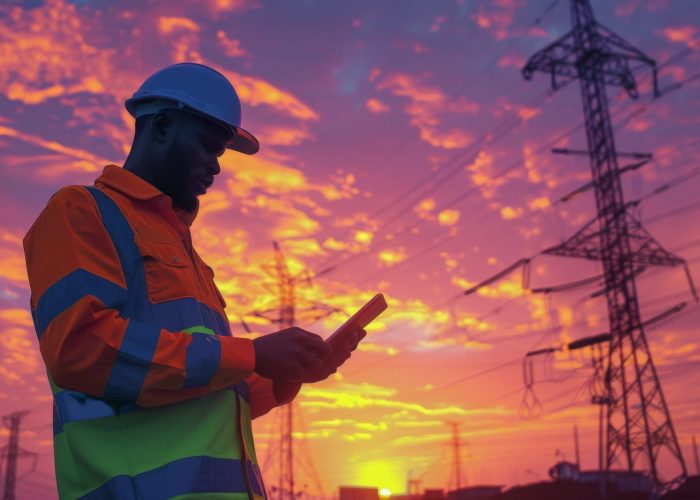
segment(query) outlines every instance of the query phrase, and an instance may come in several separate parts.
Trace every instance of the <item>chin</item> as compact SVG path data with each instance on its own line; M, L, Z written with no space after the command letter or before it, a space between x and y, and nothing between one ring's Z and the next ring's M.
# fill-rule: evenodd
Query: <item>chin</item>
M197 204L197 195L191 196L184 196L174 199L174 204L175 203L187 211L191 211L195 209Z

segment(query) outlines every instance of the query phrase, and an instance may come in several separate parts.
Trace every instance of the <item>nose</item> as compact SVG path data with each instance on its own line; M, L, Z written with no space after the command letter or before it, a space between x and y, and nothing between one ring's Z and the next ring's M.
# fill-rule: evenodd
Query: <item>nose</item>
M208 165L207 170L214 176L218 175L220 172L220 166L218 160L219 159L214 159L213 162Z

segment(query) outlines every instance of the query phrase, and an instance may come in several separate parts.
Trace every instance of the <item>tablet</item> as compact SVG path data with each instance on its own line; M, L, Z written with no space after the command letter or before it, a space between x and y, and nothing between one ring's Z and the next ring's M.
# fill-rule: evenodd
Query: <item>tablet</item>
M332 334L326 341L333 347L340 343L357 329L360 328L364 329L368 325L385 310L388 306L383 294L378 293Z

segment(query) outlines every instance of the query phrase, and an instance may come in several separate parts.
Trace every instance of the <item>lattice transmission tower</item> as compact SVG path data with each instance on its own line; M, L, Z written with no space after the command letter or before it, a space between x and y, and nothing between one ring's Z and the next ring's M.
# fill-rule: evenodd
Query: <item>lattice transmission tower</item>
M646 472L659 490L666 490L687 478L686 467L644 331L637 294L635 278L646 266L672 266L685 265L685 261L665 250L630 213L624 199L610 113L606 93L606 85L623 87L632 99L638 97L637 85L632 69L633 64L647 65L653 70L654 89L657 93L655 61L595 20L589 0L570 0L572 30L531 57L521 72L529 80L536 71L548 73L555 89L562 80L579 80L587 136L588 150L584 153L589 156L597 211L596 217L565 242L542 252L546 254L602 261L610 331L610 340L605 378L607 397L606 455L605 466L608 471L616 466ZM662 460L674 470L669 478L661 478L658 465Z
M309 272L303 271L295 275L290 270L286 259L278 243L273 240L274 264L262 266L264 270L276 279L276 293L278 301L277 305L269 309L251 312L250 315L260 317L279 325L280 329L290 328L300 321L312 323L334 313L341 312L339 309L315 302L300 308L297 298L297 285L301 283L311 284L311 276ZM295 499L304 493L295 486L293 425L294 417L294 401L280 408L281 416L280 438L279 442L278 485L270 488L273 498L278 500L289 499ZM243 326L250 334L250 330L244 321ZM312 463L311 468L315 470Z
M34 463L32 470L36 467L37 454L23 449L19 446L20 430L21 421L29 412L29 410L25 410L6 415L2 417L2 423L10 430L8 444L0 449L0 464L3 458L7 460L4 478L3 500L14 500L17 477L17 460L22 457L29 456L33 457Z

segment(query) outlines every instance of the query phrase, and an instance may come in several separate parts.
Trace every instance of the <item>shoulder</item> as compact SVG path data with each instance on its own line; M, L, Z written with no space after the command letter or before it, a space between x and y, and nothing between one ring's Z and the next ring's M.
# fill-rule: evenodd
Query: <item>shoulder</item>
M47 208L53 205L60 204L81 204L94 205L93 197L85 187L77 185L70 185L61 188L51 196L47 204Z
M60 214L67 219L74 220L75 218L86 219L102 219L95 199L85 186L75 185L69 185L60 189L51 196L40 216L47 214Z
M85 223L93 225L95 221L101 219L92 195L83 186L71 185L60 189L51 196L46 205L36 218L24 238L25 245L39 233L51 232L68 227L81 226Z

